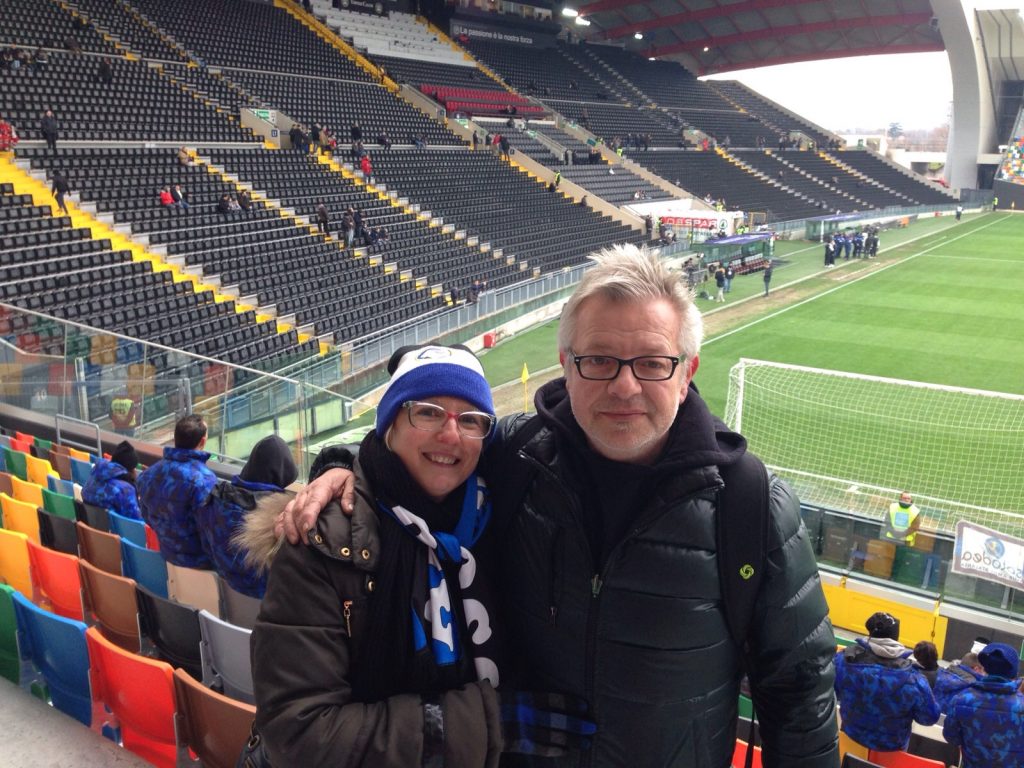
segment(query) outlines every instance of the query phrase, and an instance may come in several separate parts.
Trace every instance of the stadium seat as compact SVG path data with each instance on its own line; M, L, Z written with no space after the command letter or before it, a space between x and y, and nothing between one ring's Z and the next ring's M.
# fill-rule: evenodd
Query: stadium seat
M71 482L72 478L71 461L70 456L66 453L62 453L52 450L49 454L49 459L60 479Z
M91 466L92 461L91 456L88 452L79 450L74 448L68 447L68 455L73 459L81 461L90 465Z
M161 768L175 768L177 753L174 734L174 710L173 668L165 662L146 658L127 651L110 642L94 626L85 632L91 666L89 673L94 700L105 705L111 714L108 725L119 730L123 747Z
M844 757L840 768L881 768L879 765L864 758L855 756L853 753L847 753Z
M135 595L136 584L134 580L111 574L97 568L85 560L79 560L82 586L82 603L87 623L95 623L107 638L121 647L134 653L141 653L141 644Z
M744 768L746 765L747 742L737 738L732 761L732 768ZM761 748L755 746L753 754L752 768L761 768L762 764Z
M32 434L16 430L13 436L14 439L21 443L26 444L30 446L34 444L35 438Z
M77 556L58 552L39 545L30 540L28 544L32 580L34 585L34 601L41 607L61 616L78 621L84 621L82 606L82 587Z
M4 493L13 498L14 495L12 479L14 476L6 472L0 471L0 493Z
M108 519L110 532L130 541L140 547L146 547L146 535L144 522L123 516L111 510L108 510Z
M97 530L109 533L110 529L109 511L105 508L94 505L84 502L80 502L76 507L76 515L78 520Z
M42 487L47 487L47 478L51 476L58 477L58 473L54 470L50 463L47 459L37 458L33 456L26 456L26 472L28 481L32 482Z
M167 568L166 563L160 553L138 545L123 536L121 540L122 554L122 569L125 576L133 579L140 585L145 587L163 598L168 598L167 581Z
M176 667L181 667L198 679L202 679L202 663L200 649L202 638L197 609L163 598L138 584L136 593L140 630L156 650L159 657Z
M250 630L235 626L222 621L205 610L200 610L199 618L202 635L201 651L203 684L213 688L234 699L255 704L250 656Z
M42 493L43 487L31 481L23 481L16 477L12 477L12 487L14 491L13 497L18 501L30 504L36 507L42 507L44 503Z
M868 749L862 745L856 742L840 729L839 736L839 750L841 757L850 754L865 760L868 760Z
M122 575L120 537L116 535L97 530L80 521L76 522L79 546L79 556L100 569L117 576Z
M52 514L44 510L38 510L40 541L43 546L63 553L79 556L78 535L75 521Z
M63 492L56 492L47 488L42 490L43 502L43 508L53 514L73 521L76 519L74 498L72 494L65 495Z
M28 477L27 472L26 454L21 452L4 446L0 451L4 456L5 471L10 474L16 476L22 480L27 481Z
M225 622L248 629L253 628L261 606L260 600L241 593L231 588L225 580L218 575L217 579L220 598L220 615Z
M78 459L74 457L70 457L71 475L71 480L75 483L84 487L88 480L92 470L92 466L89 462Z
M11 438L9 442L10 449L15 452L19 452L25 456L30 456L31 452L32 440L22 440L15 438Z
M61 617L39 608L22 595L15 592L12 596L17 616L19 645L23 660L32 664L44 680L51 704L89 727L92 723L93 711L89 680L89 658L85 637L86 627L84 623Z
M198 609L207 611L215 616L220 616L220 600L217 582L217 575L214 571L189 568L175 565L169 562L167 564L168 576L168 594L171 599Z
M27 545L28 538L25 534L0 528L0 583L8 584L26 596L31 598L32 592L32 585L30 573L30 564Z
M17 621L14 606L13 597L15 590L7 584L0 584L0 678L4 678L17 685L21 683L21 669L20 656L17 643Z
M869 750L868 760L883 768L946 768L943 762L915 755L902 751L894 751L888 752Z
M37 511L39 506L10 498L5 494L0 494L0 507L3 517L3 527L9 531L16 531L24 534L36 543L40 543Z
M176 729L181 765L201 765L205 768L234 768L250 734L256 707L235 700L207 688L182 669L175 669L174 674L174 684L177 704ZM198 762L192 762L188 755L190 749L198 758Z
M160 550L159 540L155 530L146 523L146 546L150 549L159 552Z

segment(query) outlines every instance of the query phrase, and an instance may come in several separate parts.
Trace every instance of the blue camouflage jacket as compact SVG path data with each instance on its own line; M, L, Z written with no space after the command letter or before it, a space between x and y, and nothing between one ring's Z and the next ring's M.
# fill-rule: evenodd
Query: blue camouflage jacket
M119 463L101 458L94 466L88 480L82 490L82 500L88 504L109 509L123 516L141 520L135 485L128 479L129 471Z
M1024 764L1024 696L1018 690L1020 680L1010 680L995 676L986 676L955 696L949 705L942 733L948 742L961 747L964 768L1018 768Z
M839 703L842 722L841 730L861 745L880 751L903 750L908 744L913 720L927 726L937 722L940 713L926 678L909 660L911 652L905 648L905 654L893 658L877 655L863 639L837 653L835 660L836 675L835 688ZM895 641L880 641L899 647Z
M283 489L273 485L246 481L235 475L231 482L222 481L217 484L197 513L197 521L204 548L218 574L236 591L261 600L266 589L266 571L261 575L244 563L246 551L240 549L231 542L231 538L243 525L246 515L253 510L262 498L277 493L284 493Z
M955 696L967 688L973 683L979 680L983 677L967 667L957 664L947 668L938 668L935 685L933 689L933 693L942 713L946 713L950 703Z
M137 480L138 495L143 518L155 531L159 539L161 553L168 562L181 566L211 570L213 564L203 547L196 521L196 513L217 482L216 476L205 465L211 454L203 451L168 447L164 449L164 458L142 473Z

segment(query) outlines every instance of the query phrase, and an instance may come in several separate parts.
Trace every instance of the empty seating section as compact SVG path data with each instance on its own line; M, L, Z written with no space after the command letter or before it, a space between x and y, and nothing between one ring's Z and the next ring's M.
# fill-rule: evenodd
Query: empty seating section
M533 117L545 114L544 108L528 101L525 97L506 91L488 90L439 86L431 84L420 84L420 90L438 101L450 112L460 111L473 115L515 114L521 117Z
M472 248L418 219L318 163L315 158L294 152L274 152L224 149L210 151L211 162L231 167L240 177L292 207L298 215L312 217L319 202L328 207L331 233L337 234L343 214L349 206L360 211L365 228L387 228L389 244L377 252L385 262L392 262L433 284L442 283L447 287L467 285L475 279L486 279L493 288L508 284L520 277L515 267ZM400 282L396 273L384 275L380 269L341 253L337 245L319 241L315 249L297 253L275 264L245 251L239 255L258 271L261 298L277 303L280 312L294 312L301 323L315 323L319 332L333 332L338 340L352 340L443 306L443 301L416 290L413 281ZM387 157L419 157L424 153L396 150L375 155L375 164Z
M58 3L35 0L4 0L2 14L4 25L0 35L0 42L7 44L15 43L20 46L33 49L40 46L49 49L63 49L72 37L83 51L96 52L114 55L117 51L111 43L103 39L102 35L83 20L79 20Z
M350 143L350 127L358 122L362 129L364 145L374 143L381 132L385 132L393 143L412 143L412 135L420 136L430 145L452 145L463 143L442 125L427 118L424 114L376 84L333 81L317 77L302 77L225 69L225 75L268 104L279 109L308 127L314 124L328 127L335 135L339 143Z
M550 107L610 143L616 138L623 139L631 134L651 135L651 144L657 146L677 146L680 137L681 127L674 126L669 118L659 110L604 103L545 100Z
M318 38L287 12L270 4L233 0L179 0L171 4L161 0L134 0L133 5L209 66L221 66L344 79L367 80L368 75L324 40Z
M738 81L710 81L706 84L722 95L729 101L747 111L757 115L767 124L775 128L777 132L799 131L810 137L820 145L826 144L831 137L815 128L808 122L779 109L774 103L760 96Z
M709 194L716 199L724 199L729 209L765 212L770 222L820 215L821 211L807 201L777 185L764 181L714 152L690 151L637 152L635 159L656 173L700 197Z
M808 173L788 161L799 153L787 152L746 150L748 151L730 151L734 156L791 189L799 195L803 195L811 202L818 205L822 214L843 211L847 212L866 209L872 207L865 201L856 196L856 188L846 188L831 184L831 176L823 178Z
M815 152L805 151L801 152L790 151L780 153L780 161L791 163L796 167L823 179L865 201L870 207L903 206L916 204L908 195L889 189L875 180L852 173L834 162L827 156ZM844 156L835 158L841 162Z
M894 167L880 157L868 151L850 151L830 153L832 157L883 184L894 191L905 195L918 203L927 205L948 204L956 199L952 193L937 189L916 178L908 172Z
M144 62L116 58L112 59L113 81L109 86L98 82L97 75L101 58L53 52L44 71L30 72L0 70L0 113L13 124L24 139L41 139L40 125L44 110L52 109L59 124L59 140L106 140L127 141L152 140L191 141L247 141L253 138L251 132L227 120L213 108L168 81Z
M479 237L520 260L527 260L530 268L538 267L545 271L582 263L589 252L615 242L640 242L640 234L584 207L574 205L561 195L548 193L543 186L529 179L525 173L513 171L491 153L459 150L425 150L381 153L375 164L375 173L392 188L398 189L413 201L428 205L433 213Z
M598 164L573 165L561 169L563 177L584 187L598 196L612 203L619 205L641 200L667 199L672 196L659 188L619 166L612 166L603 161Z
M651 61L617 47L598 45L581 45L577 46L568 46L564 49L574 58L601 71L603 65L617 73L656 104L663 107L685 107L701 109L717 109L728 108L719 96L705 83L697 80L679 63L668 61Z
M548 47L529 47L474 39L464 45L469 51L492 70L504 78L506 82L521 93L547 101L549 98L588 101L604 99L621 102L625 100L591 69L585 68L564 53L562 46Z
M589 151L590 147L583 141L563 131L553 124L549 123L531 122L529 128L535 132L543 134L557 143L575 152L581 152L585 154Z
M501 92L506 92L503 86L485 73L474 66L461 66L443 62L415 60L378 55L371 58L376 64L384 66L390 78L400 83L407 83L418 86L421 82L452 88L468 88Z
M695 109L673 109L669 112L678 118L684 125L693 127L716 139L719 144L734 147L758 147L760 138L767 147L777 142L777 131L765 124L755 115L732 110L723 102L720 108L703 110Z
M296 350L297 334L277 334L275 323L256 323L254 312L236 313L231 302L215 303L212 293L195 293L190 282L175 283L170 272L154 273L149 262L133 262L129 251L112 251L108 240L92 240L87 229L71 229L68 217L50 217L46 208L5 203L18 196L2 195L0 205L0 301L88 325L235 362L269 361ZM138 159L158 177L157 165L145 165L146 157L167 157L183 172L200 172L197 168L180 169L174 150L84 150L64 151L60 162L95 171L99 178L79 184L83 195L115 204L119 187L111 177L119 172L131 196L125 200L133 204L144 181L129 174L129 164L117 160ZM217 230L212 215L208 226L203 227L203 214L196 210L195 219L171 218L148 195L155 219L159 215L168 227L195 228L187 231L211 234ZM25 351L46 352L50 341L41 327L14 336L14 343ZM42 150L21 150L37 167L50 168L55 161ZM55 336L56 354L64 353L65 338L55 329ZM318 351L313 342L298 350L307 355Z
M163 74L167 79L203 100L210 101L214 107L219 107L229 112L228 119L232 120L242 107L263 107L262 100L246 92L237 84L221 73L213 73L208 70L184 66L168 65L163 68Z
M148 58L176 61L183 59L183 52L164 35L160 33L143 19L127 0L72 0L71 5L90 21L94 27L115 37L120 44L135 54Z
M534 137L531 128L520 130L514 127L510 128L503 122L480 123L485 129L495 134L499 133L507 138L512 148L547 166L555 166L564 164L564 157L557 155L547 146Z
M432 61L461 66L473 66L462 53L441 40L424 24L419 23L412 14L391 11L386 19L362 13L335 8L329 0L319 0L312 4L314 14L340 35L359 49L364 50L372 57L379 55Z

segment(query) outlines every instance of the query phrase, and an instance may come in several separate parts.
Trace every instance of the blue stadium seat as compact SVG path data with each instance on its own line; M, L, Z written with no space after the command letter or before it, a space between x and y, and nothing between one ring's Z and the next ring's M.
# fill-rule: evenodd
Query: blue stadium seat
M109 532L116 534L130 541L140 547L145 548L146 544L145 522L123 516L111 510L108 510L109 520Z
M70 480L66 480L51 475L48 478L48 488L53 492L68 496L74 496L74 482Z
M73 482L84 487L91 475L92 467L89 463L72 457L70 460L71 464Z
M168 598L166 563L159 552L137 545L132 541L122 536L121 542L122 554L122 566L124 575L135 580L138 584L145 587L155 594L163 598Z

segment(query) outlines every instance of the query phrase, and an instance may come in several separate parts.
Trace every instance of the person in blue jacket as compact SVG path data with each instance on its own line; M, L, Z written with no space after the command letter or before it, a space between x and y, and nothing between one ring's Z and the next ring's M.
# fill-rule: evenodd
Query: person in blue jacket
M1024 764L1024 697L1019 690L1021 682L1018 678L1019 654L1010 646L1000 643L989 643L978 656L986 675L955 696L950 703L943 728L943 735L948 742L961 747L963 768L1018 768Z
M140 505L143 518L155 531L159 540L161 553L165 560L177 566L212 570L213 564L203 547L196 523L196 513L217 482L217 476L205 465L211 455L204 450L208 428L201 416L192 414L181 419L175 425L174 447L165 447L162 459L140 475L137 484Z
M134 519L141 519L135 484L138 456L133 446L127 441L123 441L113 451L109 460L101 459L94 465L88 480L82 490L82 500L91 505L112 510L118 514Z
M878 751L893 751L905 749L909 741L913 721L930 726L939 720L940 712L925 676L913 664L910 658L912 652L898 642L900 621L888 613L877 612L866 621L869 638L860 640L837 653L835 660L836 675L835 686L842 721L841 730L860 745Z
M274 434L259 441L254 447L243 469L229 481L219 481L197 514L198 527L206 551L219 575L236 591L261 600L266 589L266 571L261 572L245 563L247 551L240 548L232 539L242 526L246 517L265 498L286 493L285 488L295 482L298 472L287 443Z
M985 673L980 663L977 653L971 652L964 655L960 661L952 663L948 667L939 669L936 678L933 693L941 711L947 713L949 705L954 697L975 682L981 680Z

